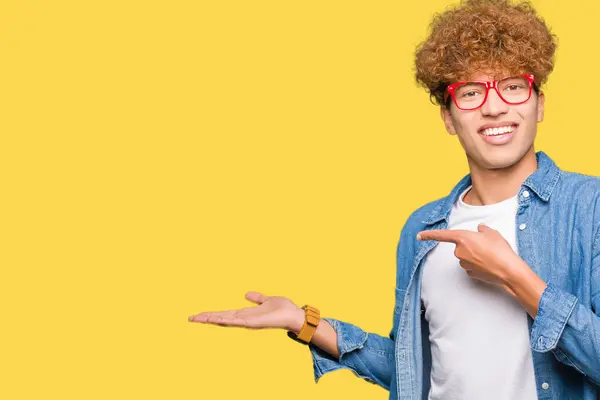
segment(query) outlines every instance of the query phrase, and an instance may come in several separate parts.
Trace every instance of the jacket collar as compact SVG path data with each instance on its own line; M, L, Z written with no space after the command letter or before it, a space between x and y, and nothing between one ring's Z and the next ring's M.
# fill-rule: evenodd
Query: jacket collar
M536 156L538 164L537 170L533 173L521 184L529 188L541 199L547 203L559 178L560 170L549 156L541 151L537 151ZM442 220L447 221L453 206L462 192L472 184L471 176L469 173L459 181L448 196L440 200L437 205L423 222L425 224L432 225Z

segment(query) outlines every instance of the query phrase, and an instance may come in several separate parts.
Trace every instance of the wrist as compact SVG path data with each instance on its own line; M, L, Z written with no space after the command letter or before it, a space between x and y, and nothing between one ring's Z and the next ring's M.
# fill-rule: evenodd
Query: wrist
M503 284L505 286L511 290L514 291L516 285L520 284L525 277L529 273L527 272L532 272L530 267L527 265L523 259L517 256L511 263L505 264L500 277Z
M524 268L510 280L509 284L507 285L514 294L514 296L532 318L536 318L540 299L546 287L546 282L539 277L530 267L525 264L527 268Z
M530 267L521 259L516 263L514 263L505 275L504 283L508 288L514 292L518 291L520 286L522 286L523 282L528 280L532 274L534 274Z
M305 311L299 307L296 307L293 312L292 315L289 326L288 326L287 330L292 332L297 335L300 331L304 324L305 320Z
M301 310L304 314L304 321L301 328L297 332L289 331L287 332L288 336L296 341L306 345L310 343L316 331L320 321L320 310L315 307L309 305L304 305Z

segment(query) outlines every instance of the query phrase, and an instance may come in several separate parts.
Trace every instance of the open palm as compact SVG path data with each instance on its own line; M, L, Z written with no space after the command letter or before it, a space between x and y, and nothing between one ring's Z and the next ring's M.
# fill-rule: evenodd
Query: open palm
M247 292L245 298L254 303L258 304L258 306L232 310L213 312L204 312L188 317L190 322L208 323L223 326L235 326L251 329L280 328L290 330L298 330L297 324L302 325L304 313L300 308L289 299L281 296L266 296L257 292Z

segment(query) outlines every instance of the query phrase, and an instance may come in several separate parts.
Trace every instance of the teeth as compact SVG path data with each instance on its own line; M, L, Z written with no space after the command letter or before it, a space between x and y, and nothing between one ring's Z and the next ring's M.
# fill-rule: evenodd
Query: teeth
M504 126L506 127L494 128L490 128L486 129L481 133L486 136L490 136L499 135L512 132L515 130L515 126Z

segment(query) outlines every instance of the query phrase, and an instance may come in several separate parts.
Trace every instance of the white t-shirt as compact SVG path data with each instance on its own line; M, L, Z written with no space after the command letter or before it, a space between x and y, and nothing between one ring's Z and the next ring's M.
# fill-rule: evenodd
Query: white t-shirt
M432 360L430 400L504 400L537 399L534 371L530 346L526 312L518 302L500 288L472 278L467 275L454 254L455 247L453 243L440 242L427 256L424 262L421 298L426 309L425 317L429 324ZM470 187L462 193L450 214L448 229L477 231L477 224L483 223L496 230L508 241L517 253L515 220L518 207L517 196L495 204L480 206L467 205L462 199Z

